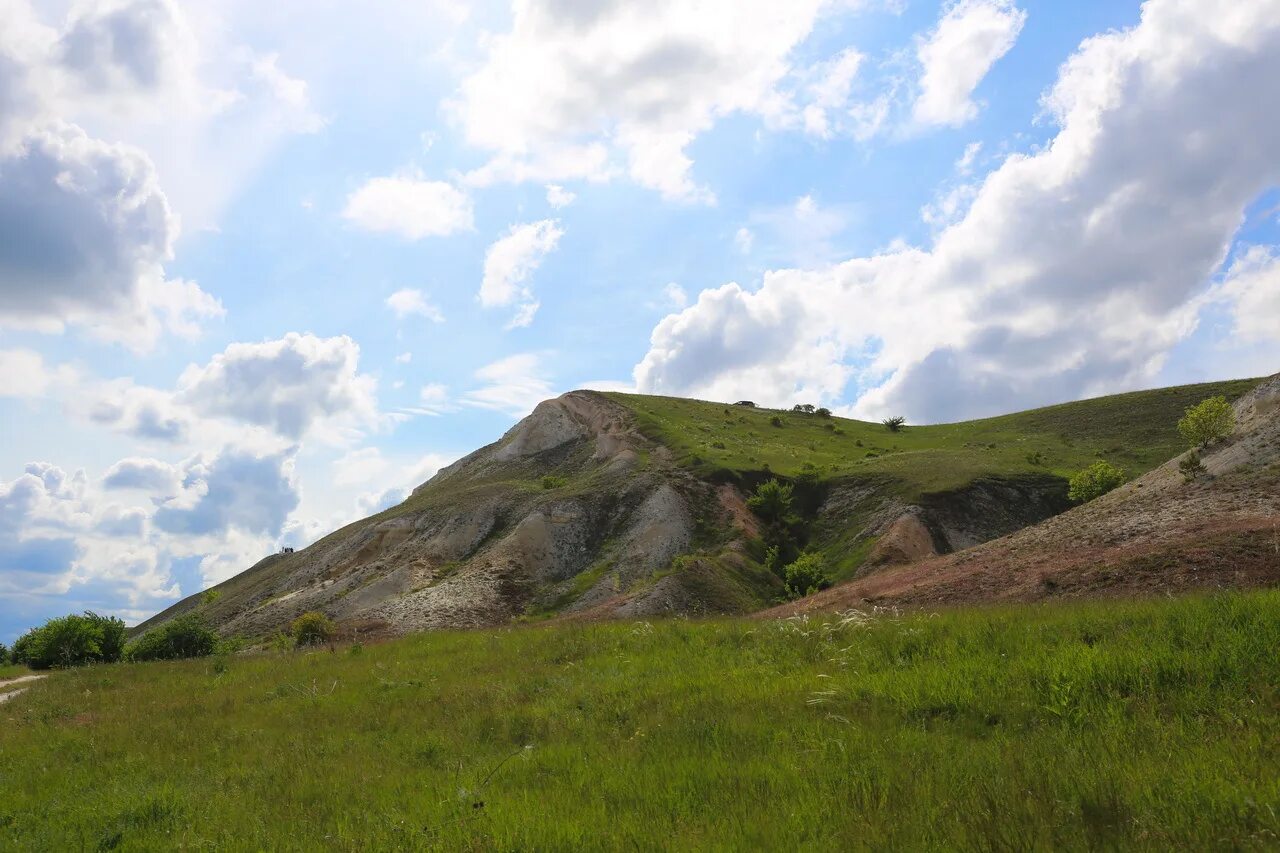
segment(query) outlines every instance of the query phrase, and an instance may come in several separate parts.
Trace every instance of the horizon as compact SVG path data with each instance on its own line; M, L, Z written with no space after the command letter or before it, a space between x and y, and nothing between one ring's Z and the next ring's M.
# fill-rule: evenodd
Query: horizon
M394 0L360 11L330 0L316 4L127 0L0 1L0 369L7 438L0 463L0 643L52 616L89 609L137 622L258 562L394 504L444 466L501 435L540 401L577 388L776 406L813 403L844 417L950 423L1120 393L1280 371L1280 123L1280 2L916 0L588 3L536 0L483 4Z

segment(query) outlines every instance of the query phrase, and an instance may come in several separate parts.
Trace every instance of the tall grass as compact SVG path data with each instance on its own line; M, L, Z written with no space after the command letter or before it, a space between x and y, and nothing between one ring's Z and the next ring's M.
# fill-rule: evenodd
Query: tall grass
M1004 608L930 615L857 614L809 620L619 623L426 634L358 650L99 667L56 674L0 712L0 848L57 849L644 849L1266 849L1280 842L1280 590L1144 603Z

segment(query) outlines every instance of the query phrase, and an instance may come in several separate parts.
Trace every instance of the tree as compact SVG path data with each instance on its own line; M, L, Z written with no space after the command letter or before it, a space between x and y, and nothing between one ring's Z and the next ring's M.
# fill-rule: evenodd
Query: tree
M0 665L4 665L10 662L10 653L8 648L2 643L0 643Z
M1082 503L1090 501L1107 493L1121 485L1125 480L1125 472L1105 461L1100 460L1072 476L1069 482L1068 496L1071 500Z
M825 561L820 554L808 553L801 556L785 567L784 574L785 587L789 597L794 599L813 594L832 585L826 571Z
M891 432L897 433L903 429L906 423L905 417L901 416L894 416L883 420L882 424Z
M125 653L126 660L133 661L168 660L208 656L214 652L217 644L217 637L198 613L192 612L174 618L148 631L128 646Z
M295 619L291 625L291 632L297 647L321 644L329 640L335 629L334 623L323 613L312 611L303 614Z
M820 407L815 410L815 414L823 418L830 418L832 414L831 410L825 407Z
M25 664L36 669L76 666L96 662L114 662L120 659L124 647L125 629L123 621L115 617L104 617L87 610L83 615L71 615L50 619L41 627L28 631L15 643L14 654L15 662Z
M1192 483L1201 475L1206 473L1206 469L1197 450L1193 449L1179 462L1178 468L1183 477L1185 483Z
M1235 427L1234 411L1224 397L1219 396L1207 399L1194 406L1188 408L1177 425L1179 432L1188 443L1194 447L1202 449L1214 442L1231 434Z
M791 411L803 414L810 414L814 413L816 407L812 404L796 404Z
M756 487L755 493L747 501L748 507L763 520L771 524L786 524L792 519L793 487L789 484L784 484L774 478Z

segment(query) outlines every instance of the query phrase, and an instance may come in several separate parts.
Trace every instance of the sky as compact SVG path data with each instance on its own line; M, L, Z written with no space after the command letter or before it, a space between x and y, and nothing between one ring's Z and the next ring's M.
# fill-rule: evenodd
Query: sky
M396 503L442 466L499 437L541 400L582 387L785 405L808 401L850 416L942 423L1134 389L1280 371L1280 0L514 0L508 2L284 0L0 0L0 642L55 615L89 609L137 621L288 546L301 547L339 526Z

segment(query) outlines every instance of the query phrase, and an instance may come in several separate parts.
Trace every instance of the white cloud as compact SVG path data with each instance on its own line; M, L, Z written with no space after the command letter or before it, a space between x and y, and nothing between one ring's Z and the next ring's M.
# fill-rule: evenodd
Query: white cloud
M1280 181L1280 88L1258 86L1256 81L1280 78L1280 0L1243 5L1225 0L1150 0L1137 27L1088 39L1065 65L1044 104L1059 128L1056 138L1033 155L1013 154L983 179L966 214L938 234L929 251L900 246L812 271L770 271L754 292L731 284L702 293L692 306L658 323L648 353L634 371L638 388L652 392L784 402L798 395L837 403L854 390L859 414L901 413L915 421L960 418L1133 387L1153 379L1171 348L1193 331L1207 283L1221 263L1248 203Z
M385 301L398 317L402 319L408 316L417 315L437 323L444 322L444 316L438 307L429 301L425 294L421 290L405 288L391 294Z
M394 361L398 364L407 364L411 362L413 356L412 352L406 351L396 356Z
M846 109L849 103L852 84L865 58L863 54L853 48L848 48L810 70L811 80L808 85L809 102L801 111L806 132L827 139L833 135L829 113Z
M178 384L177 399L205 417L226 417L267 428L288 439L296 440L311 432L320 431L327 440L357 431L378 422L375 379L358 371L359 346L348 337L319 338L309 334L289 333L280 339L258 343L233 343L203 366L191 365L181 374Z
M368 231L392 233L409 240L418 240L430 236L445 236L474 228L473 205L468 195L450 184L439 181L429 181L416 176L401 177L383 177L371 179L348 197L343 216L358 227Z
M1229 269L1220 289L1221 296L1230 301L1236 334L1245 341L1263 341L1280 342L1280 251L1276 247L1251 246L1236 259Z
M515 4L511 30L485 38L485 62L465 80L448 109L461 126L467 142L494 154L490 165L471 176L472 181L591 178L608 178L613 152L619 153L633 181L681 201L712 201L713 195L693 179L687 145L724 115L746 113L781 123L795 112L788 91L792 51L807 38L821 10L839 7L819 0L778 3L773 0L658 0L649 4L621 3L585 4L563 0L524 0ZM831 88L840 90L838 74Z
M551 384L542 374L541 358L535 353L524 353L510 356L490 364L476 371L475 376L485 384L466 393L462 401L470 406L498 411L515 417L522 417L530 412L538 403L555 395Z
M182 487L182 473L179 467L157 459L150 458L130 457L118 461L105 472L102 485L105 490L138 490L162 497L171 497L176 495Z
M746 254L750 254L754 244L754 234L748 227L741 227L736 231L734 239L735 244L741 253Z
M684 289L678 284L674 282L670 282L664 287L663 292L667 302L677 310L682 309L688 304L688 296Z
M293 476L293 453L288 451L263 457L230 448L211 458L203 454L182 463L182 491L158 505L152 521L159 530L176 535L220 535L231 529L271 537L279 536L290 513L297 508L300 498Z
M561 209L573 203L576 199L576 194L559 185L549 184L546 188L546 199L548 204L555 209Z
M973 100L974 91L994 64L1010 50L1016 41L1026 20L1026 13L1015 6L1012 0L956 0L947 7L936 28L918 44L917 57L923 69L919 94L913 106L913 120L921 126L938 125L959 126L977 116L978 106Z
M980 141L975 141L966 146L962 155L956 162L955 166L957 173L963 176L971 173L975 162L984 144Z
M517 313L507 328L529 325L538 306L531 287L525 281L540 265L544 257L556 248L564 233L557 220L543 220L536 222L512 226L504 236L493 243L486 252L483 277L479 293L479 300L484 307L519 306Z
M0 350L0 397L42 397L59 388L74 386L79 378L77 371L69 366L47 366L42 356L33 350L25 349Z
M70 324L86 327L97 336L141 350L149 349L163 331L194 334L201 319L222 315L221 304L190 282L166 281L163 266L171 257L178 228L149 159L141 151L92 139L76 126L65 125L28 134L7 158L0 159L0 218L7 238L0 244L0 325L56 333Z

